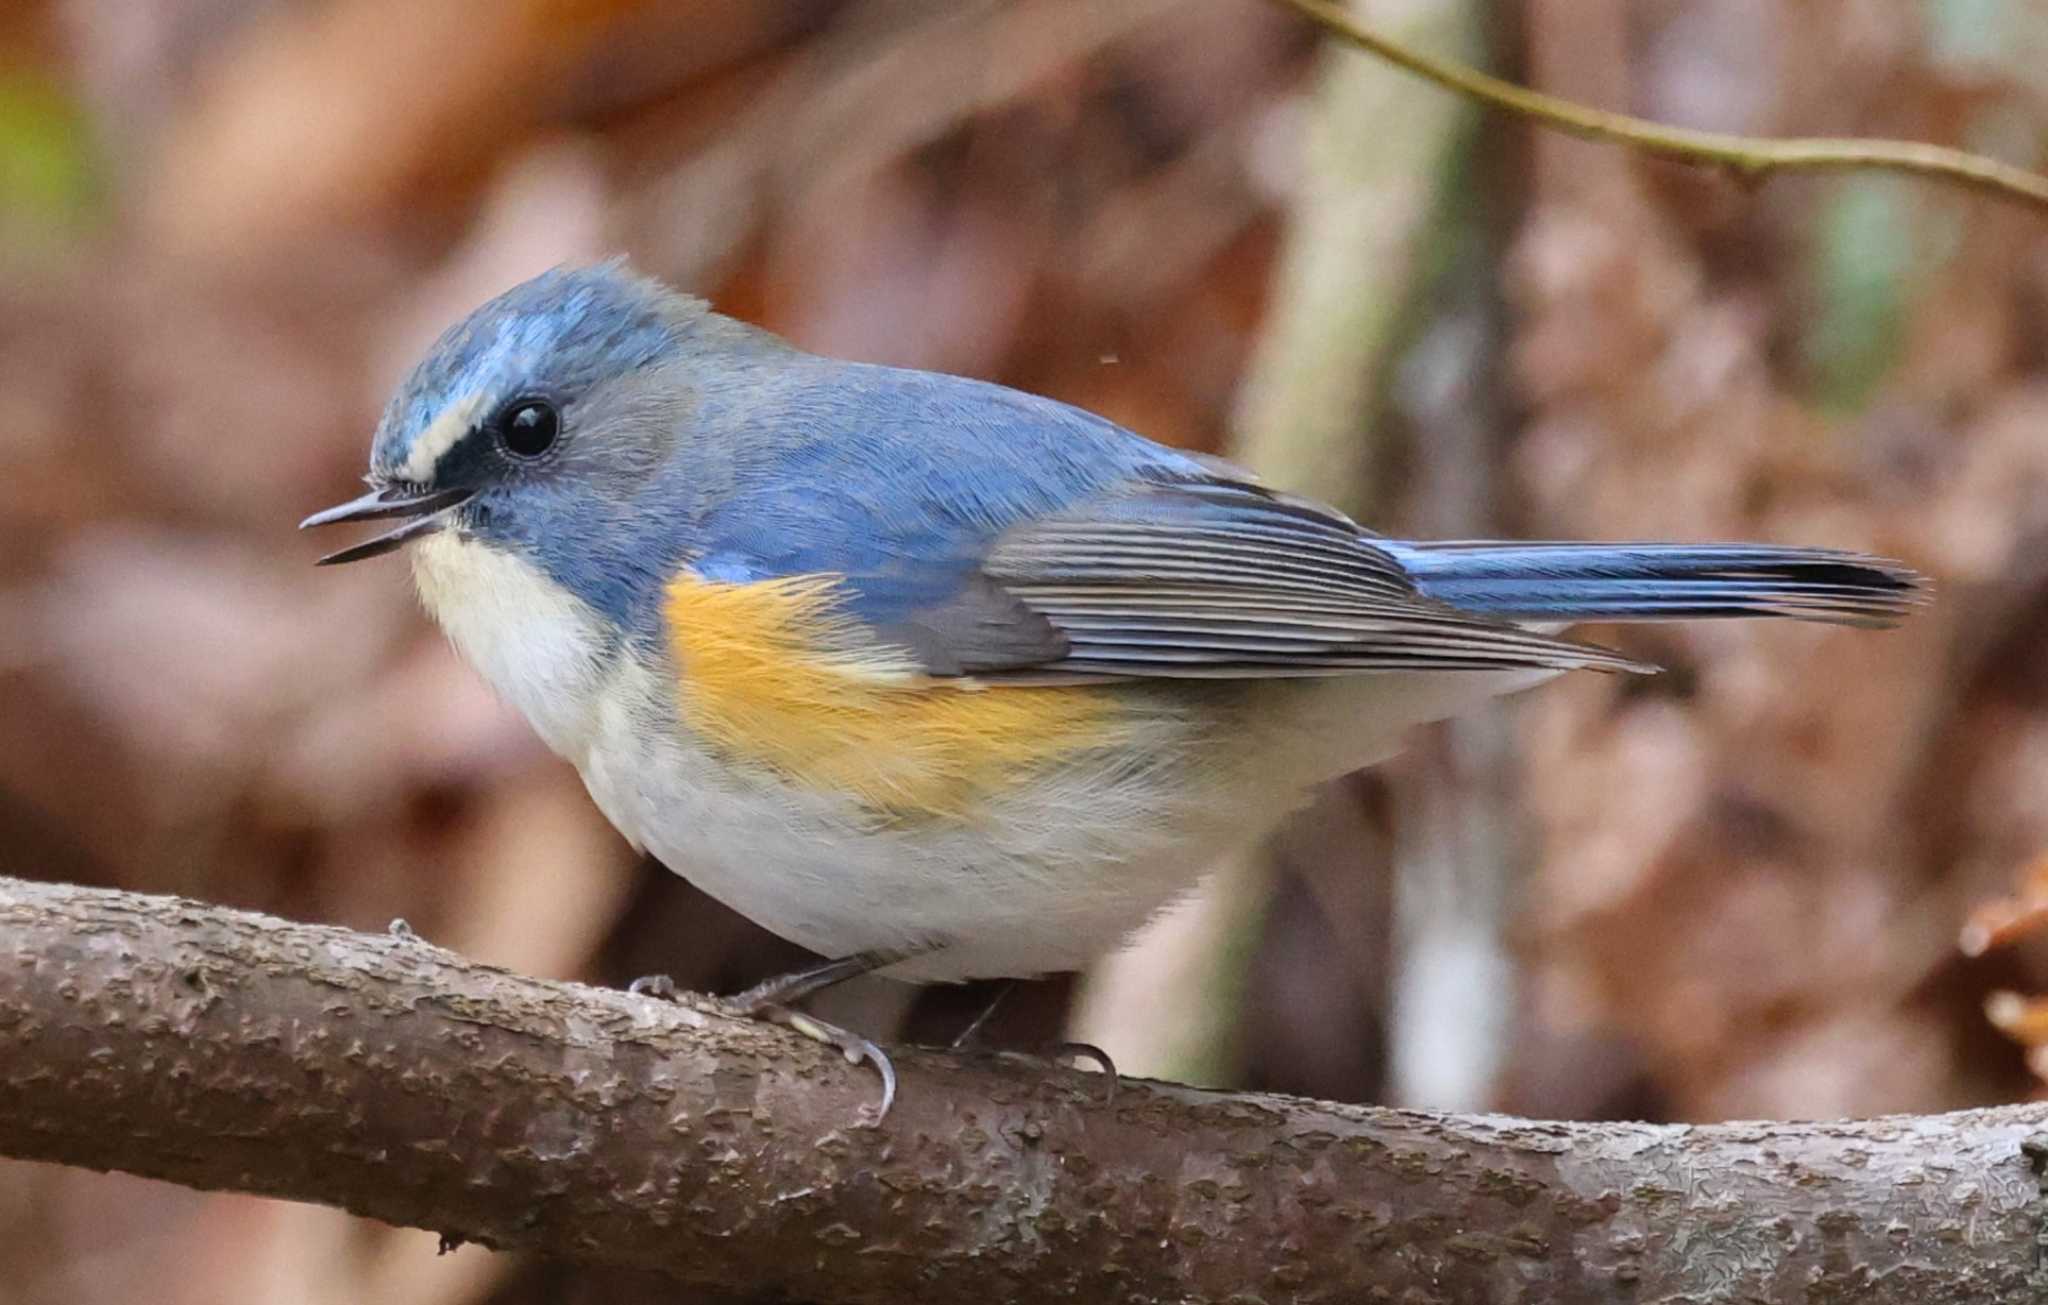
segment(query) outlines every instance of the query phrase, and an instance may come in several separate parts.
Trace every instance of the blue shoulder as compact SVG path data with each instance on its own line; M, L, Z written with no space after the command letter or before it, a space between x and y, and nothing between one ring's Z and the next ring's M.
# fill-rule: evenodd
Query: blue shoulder
M840 364L817 369L816 375L769 408L780 429L749 433L761 455L703 520L696 569L708 579L739 581L819 572L844 575L856 615L883 624L944 601L970 579L996 537L1014 524L1053 513L1131 479L1201 475L1200 462L1071 405L969 378L867 365Z

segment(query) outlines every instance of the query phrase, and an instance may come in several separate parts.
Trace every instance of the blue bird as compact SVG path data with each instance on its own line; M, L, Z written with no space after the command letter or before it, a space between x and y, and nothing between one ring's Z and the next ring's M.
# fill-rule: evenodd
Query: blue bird
M1324 781L1387 757L1407 730L1577 669L1631 673L1654 668L1553 632L1573 622L1766 615L1873 627L1892 624L1925 594L1921 578L1896 562L1841 552L1744 544L1425 542L1379 538L1328 506L1270 489L1230 464L1164 447L1069 405L966 378L823 359L613 264L548 272L483 305L439 340L390 401L370 450L369 493L303 524L400 518L398 527L321 561L365 559L409 544L420 598L462 654L582 776L597 806L627 838L723 902L827 962L744 993L735 1004L873 1061L891 1099L894 1075L879 1047L794 1010L804 995L863 971L921 983L1033 975L1092 962L1192 885L1219 850L1252 838Z

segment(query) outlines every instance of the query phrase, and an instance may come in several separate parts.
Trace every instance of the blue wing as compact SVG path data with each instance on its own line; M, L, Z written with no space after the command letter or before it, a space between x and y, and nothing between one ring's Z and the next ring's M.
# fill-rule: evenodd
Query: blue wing
M1369 534L1334 510L1267 491L1221 463L1169 450L1071 406L959 377L834 363L752 419L765 423L744 443L758 451L703 521L694 569L706 579L739 582L824 573L841 577L846 609L935 672L993 678L1314 675L1378 669L1477 669L1514 666L1639 668L1618 654L1533 632L1429 598Z
M743 469L731 494L706 516L697 568L707 579L744 580L827 573L845 576L851 611L877 626L893 625L971 592L992 541L1010 527L1061 511L1127 481L1195 474L1201 463L1066 404L966 378L875 366L828 364L807 385L778 401L748 442L769 451L759 464Z

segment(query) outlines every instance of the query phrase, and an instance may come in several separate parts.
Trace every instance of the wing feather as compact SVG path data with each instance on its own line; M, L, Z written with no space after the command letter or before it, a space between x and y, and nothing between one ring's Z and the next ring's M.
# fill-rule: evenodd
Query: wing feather
M1038 669L1085 675L1239 677L1334 674L1370 670L1552 668L1647 669L1621 655L1458 610L1420 593L1399 561L1376 545L1372 536L1335 511L1244 482L1219 480L1141 481L1064 511L1014 526L996 539L982 565L982 573L1058 629L1069 641L1065 656Z

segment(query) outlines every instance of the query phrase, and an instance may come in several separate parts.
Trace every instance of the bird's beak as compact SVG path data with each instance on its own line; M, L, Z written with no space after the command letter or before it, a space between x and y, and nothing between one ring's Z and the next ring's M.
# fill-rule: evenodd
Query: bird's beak
M378 488L355 500L315 513L300 523L300 530L337 523L403 517L406 523L361 543L321 557L316 565L332 565L360 560L390 552L410 540L443 527L447 515L474 496L474 488L456 488L409 494L398 487Z

